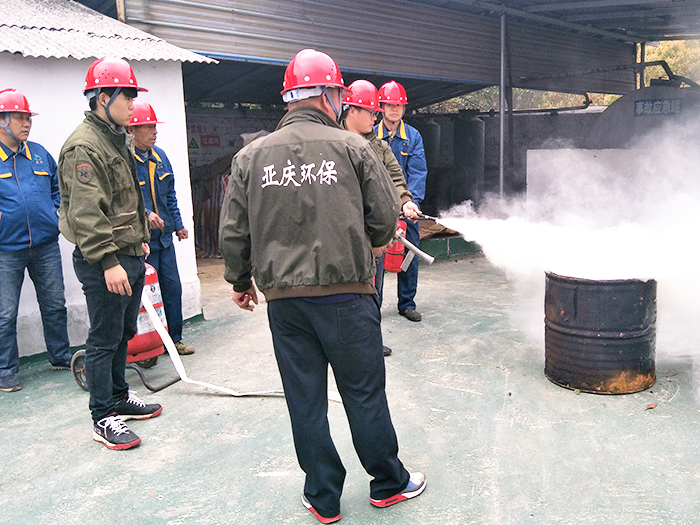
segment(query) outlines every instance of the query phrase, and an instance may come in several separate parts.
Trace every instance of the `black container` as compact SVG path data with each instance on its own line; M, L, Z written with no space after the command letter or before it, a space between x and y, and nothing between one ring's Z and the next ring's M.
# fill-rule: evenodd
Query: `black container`
M620 394L637 392L651 387L656 381L655 366L656 280L589 280L562 276L547 272L546 277L545 304L545 376L559 386L585 392L605 394Z

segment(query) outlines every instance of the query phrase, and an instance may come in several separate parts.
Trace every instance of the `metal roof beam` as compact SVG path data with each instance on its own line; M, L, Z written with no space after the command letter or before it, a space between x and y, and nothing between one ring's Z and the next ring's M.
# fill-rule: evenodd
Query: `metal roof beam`
M503 5L481 0L455 0L457 3L469 5L476 8L485 9L523 19L528 20L532 20L543 24L560 27L577 32L591 34L618 41L630 43L636 43L642 40L625 34L601 30L588 26L567 22L560 19L533 13L519 9L511 8ZM612 0L615 1L629 1L627 0Z
M586 0L584 1L571 1L555 3L540 4L525 8L524 10L531 13L550 13L560 11L566 11L587 9L619 7L638 7L648 5L663 7L665 2L658 0ZM699 0L686 0L679 2L674 0L673 4L696 5L700 5Z
M687 19L691 17L700 17L700 5L684 8L673 8L673 11L669 8L653 8L646 10L622 10L579 14L564 16L563 19L570 22L583 22L595 20L608 20L612 19L619 20L636 20L642 18L658 18L663 17Z

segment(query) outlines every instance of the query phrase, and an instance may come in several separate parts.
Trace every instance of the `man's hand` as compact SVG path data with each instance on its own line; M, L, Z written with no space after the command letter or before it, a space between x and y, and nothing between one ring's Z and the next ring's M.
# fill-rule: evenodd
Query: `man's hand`
M408 219L415 220L419 219L419 215L421 212L418 206L412 201L407 201L402 208L403 213Z
M103 271L106 285L108 290L113 293L131 296L132 292L127 273L121 265L117 265Z
M373 247L372 250L374 257L377 258L381 256L391 247L393 243L391 243L381 247Z
M176 235L178 239L178 241L189 238L188 237L188 230L185 228L176 231Z
M144 242L143 244L142 242L142 249L146 258L147 257L150 255L150 247L149 243Z
M158 229L163 230L164 226L164 222L159 216L159 215L154 212L150 212L148 216L149 224L151 229Z
M237 306L242 309L250 311L254 311L254 306L251 302L257 305L258 301L257 294L254 286L253 286L244 292L239 292L233 291L232 299Z

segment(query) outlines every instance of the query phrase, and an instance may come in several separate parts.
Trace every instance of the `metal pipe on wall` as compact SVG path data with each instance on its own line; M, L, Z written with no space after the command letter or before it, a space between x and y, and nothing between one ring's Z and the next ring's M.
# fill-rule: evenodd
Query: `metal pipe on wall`
M505 149L504 145L505 129L505 44L505 34L506 14L501 12L500 21L500 32L501 38L500 47L500 75L499 98L499 188L499 196L503 199L504 187L504 165Z

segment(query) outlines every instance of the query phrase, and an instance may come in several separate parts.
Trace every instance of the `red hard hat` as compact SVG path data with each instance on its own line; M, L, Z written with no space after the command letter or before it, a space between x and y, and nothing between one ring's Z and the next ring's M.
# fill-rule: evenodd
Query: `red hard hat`
M11 88L0 91L0 113L11 112L24 113L28 113L31 115L37 115L37 113L31 111L29 104L25 96L19 91Z
M360 107L365 109L383 112L379 107L378 90L369 80L356 80L348 86L348 89L351 93L343 99L343 104Z
M408 104L407 99L406 92L403 86L397 82L392 80L392 81L386 83L379 88L379 103L399 104L404 105Z
M285 72L282 94L295 89L324 86L345 89L344 82L342 78L341 73L336 63L328 54L311 49L305 49L298 52L288 65Z
M164 122L158 121L155 113L151 105L144 101L137 99L133 100L133 111L131 120L128 126L133 126L153 124L161 124Z
M139 91L149 91L146 89L138 86L134 73L128 62L120 58L112 57L103 57L93 62L88 69L85 80L84 92L94 89L109 87L126 87L135 88Z

